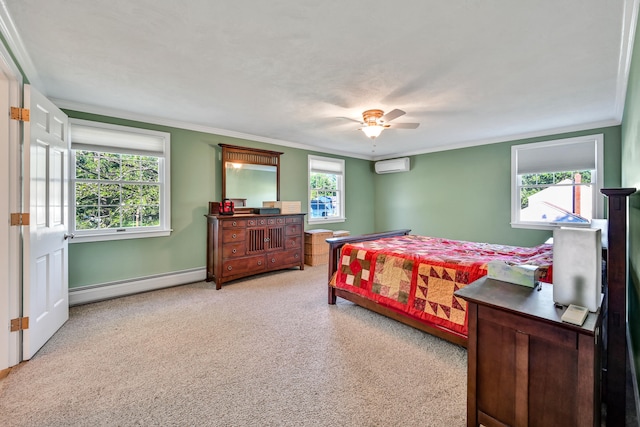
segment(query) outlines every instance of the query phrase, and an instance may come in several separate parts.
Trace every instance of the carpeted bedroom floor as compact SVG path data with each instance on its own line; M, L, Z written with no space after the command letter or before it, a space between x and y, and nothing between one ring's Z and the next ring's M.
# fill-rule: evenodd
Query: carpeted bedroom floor
M0 384L0 426L129 426L133 425L186 426L460 426L466 425L466 350L346 302L330 307L326 301L326 266L306 267L304 271L295 270L268 274L230 283L217 292L213 284L202 282L71 308L69 321L30 361L17 366Z
M304 271L294 270L267 274L230 283L217 292L213 283L197 283L71 308L69 321L31 360L13 368L8 376L0 381L0 426L400 426L464 426L466 422L466 350L341 300L333 307L326 303L326 266L306 267ZM632 387L628 382L627 426L637 426Z

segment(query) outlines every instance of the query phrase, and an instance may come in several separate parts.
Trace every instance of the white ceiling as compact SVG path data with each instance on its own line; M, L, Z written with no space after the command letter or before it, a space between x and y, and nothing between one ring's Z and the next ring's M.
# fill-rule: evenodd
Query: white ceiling
M622 114L638 0L539 0L526 2L509 0L382 0L232 0L1 0L0 27L32 84L63 107L178 126L327 152L377 159L619 124ZM375 108L408 112L395 122L420 122L419 129L389 129L373 142L357 130L362 111Z

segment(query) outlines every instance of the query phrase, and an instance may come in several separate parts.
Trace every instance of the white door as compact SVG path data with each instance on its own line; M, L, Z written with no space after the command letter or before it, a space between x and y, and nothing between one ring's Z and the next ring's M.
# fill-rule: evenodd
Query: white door
M24 107L30 110L30 121L24 123L25 165L24 181L25 201L29 202L30 223L25 236L24 258L25 262L23 289L23 316L29 317L29 327L23 331L23 360L30 359L65 322L68 318L68 243L66 239L68 231L68 173L69 152L68 117L45 97L29 85L24 85Z

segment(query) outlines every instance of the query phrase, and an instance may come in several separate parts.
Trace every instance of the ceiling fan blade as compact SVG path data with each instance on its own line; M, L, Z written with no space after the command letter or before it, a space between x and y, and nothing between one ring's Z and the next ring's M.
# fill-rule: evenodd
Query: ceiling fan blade
M391 129L392 128L401 129L414 129L418 127L419 125L419 123L392 123L394 124L390 124Z
M363 124L362 120L357 120L349 117L341 116L336 118L350 121L355 122L361 124Z
M403 115L406 114L403 110L395 109L382 116L380 120L384 122L388 122L394 120L394 119Z

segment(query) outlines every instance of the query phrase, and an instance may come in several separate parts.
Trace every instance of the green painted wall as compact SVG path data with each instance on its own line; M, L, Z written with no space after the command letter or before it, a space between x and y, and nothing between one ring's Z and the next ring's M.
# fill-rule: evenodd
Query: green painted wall
M407 173L380 175L375 176L376 201L375 206L375 230L387 230L401 228L411 228L414 233L455 239L527 246L539 245L552 234L547 231L518 229L510 227L511 167L511 145L600 133L604 133L604 151L605 187L620 187L620 126L612 127L487 145L420 155L411 157L411 170Z
M623 120L621 128L622 140L622 186L640 189L640 36L637 30L635 39L627 91ZM630 332L636 372L640 375L640 195L636 193L630 197L629 208L629 285L628 294L629 302L628 325ZM636 379L640 382L640 376Z
M74 111L67 111L70 117L171 132L171 210L173 231L169 237L164 237L70 244L69 253L69 288L138 278L152 275L205 267L206 214L208 207L208 201L221 200L221 168L219 143L223 143L267 149L283 152L281 170L281 199L306 201L307 195L307 154L325 155L320 153L244 140L188 130L95 115ZM374 198L370 161L346 158L347 194L355 195L346 204L347 222L327 225L322 228L348 229L354 234L371 232L374 224L369 202Z
M414 233L458 239L520 245L534 245L546 240L550 232L510 228L510 148L512 144L601 132L605 134L605 186L620 186L620 127L603 129L426 154L412 157L411 172L376 176L371 162L346 157L346 222L306 228L345 229L357 234L411 227ZM171 132L172 235L168 237L71 244L69 252L69 288L130 279L203 267L205 263L205 216L208 202L221 199L221 168L218 143L224 143L282 151L281 180L281 200L307 200L307 155L320 153L193 131L100 116L74 111L67 111L71 117Z

